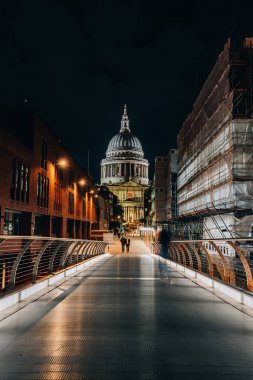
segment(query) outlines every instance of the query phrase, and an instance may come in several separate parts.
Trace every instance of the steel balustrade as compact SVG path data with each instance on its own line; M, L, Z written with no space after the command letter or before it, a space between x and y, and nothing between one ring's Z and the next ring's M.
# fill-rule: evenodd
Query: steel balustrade
M229 239L190 240L172 241L168 244L168 257L170 260L224 282L230 285L238 287L253 292L253 238L235 239ZM161 244L155 241L152 245L152 253L159 255L161 252Z
M36 282L46 277L51 276L64 269L82 262L92 257L99 255L104 254L108 243L101 241L96 241L73 239L54 238L27 236L0 236L0 265L1 287L0 296L6 295L6 291L25 286Z

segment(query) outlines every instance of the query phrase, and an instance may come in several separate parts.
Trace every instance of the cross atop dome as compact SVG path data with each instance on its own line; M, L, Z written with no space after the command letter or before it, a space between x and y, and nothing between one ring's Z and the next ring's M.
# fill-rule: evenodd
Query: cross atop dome
M124 111L121 122L121 127L120 132L129 131L130 133L129 122L127 111L127 107L125 103L124 107Z

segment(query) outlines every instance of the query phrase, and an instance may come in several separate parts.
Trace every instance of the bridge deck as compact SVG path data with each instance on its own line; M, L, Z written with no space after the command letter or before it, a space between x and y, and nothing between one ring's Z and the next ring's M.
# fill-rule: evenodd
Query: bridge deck
M27 379L65 380L86 379L111 379L208 379L253 379L253 326L252 319L171 269L159 268L159 263L148 255L131 253L112 256L101 264L93 267L88 278L88 272L83 272L41 298L15 313L0 323L0 376L0 380Z

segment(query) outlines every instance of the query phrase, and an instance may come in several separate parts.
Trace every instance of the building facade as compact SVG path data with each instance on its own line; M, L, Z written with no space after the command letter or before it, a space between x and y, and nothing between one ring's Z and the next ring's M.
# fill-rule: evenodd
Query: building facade
M115 205L117 201L115 195L106 187L108 186L97 185L98 201L98 229L101 230L107 230L111 229L111 225L113 224L115 218L117 218Z
M178 157L176 149L171 149L166 156L158 156L155 158L154 173L154 177L152 185L151 196L151 216L152 224L163 224L169 221L177 215L177 161Z
M253 38L246 38L241 46L237 47L229 40L225 46L193 106L192 111L184 123L178 137L179 167L177 186L178 186L178 213L180 217L190 217L201 225L203 238L224 238L253 236L253 117L253 59Z
M149 163L144 157L144 153L139 139L133 135L130 129L126 106L125 105L121 123L121 127L119 133L114 136L109 143L106 153L106 158L101 161L101 184L106 186L118 197L120 205L122 206L124 215L123 216L124 221L135 227L144 217L144 205L145 191L149 188L148 169Z
M167 164L166 181L166 220L169 221L176 217L177 217L178 212L177 211L177 182L178 160L178 153L176 149L171 149L168 154L167 156L167 160L168 166Z
M24 109L0 110L0 234L13 235L33 235L78 238L89 238L91 229L97 228L97 210L96 189L94 183L61 145L58 139L46 126L33 110Z
M167 169L168 164L167 161L167 156L155 156L154 174L151 195L152 204L151 208L152 218L153 224L163 223L167 220L166 215L167 190L167 183L166 179Z

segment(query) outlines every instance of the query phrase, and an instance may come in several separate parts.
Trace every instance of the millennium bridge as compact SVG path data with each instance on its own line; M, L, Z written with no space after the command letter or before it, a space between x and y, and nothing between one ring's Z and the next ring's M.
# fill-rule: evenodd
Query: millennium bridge
M167 258L161 257L161 246L157 243L148 244L143 240L132 239L130 253L122 253L119 240L108 246L105 242L81 240L12 236L0 236L0 263L1 285L0 312L0 343L1 349L0 380L27 379L67 380L84 379L134 379L253 379L253 290L251 250L253 240L249 239L218 241L173 241L169 244Z

